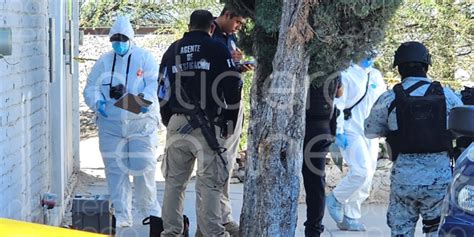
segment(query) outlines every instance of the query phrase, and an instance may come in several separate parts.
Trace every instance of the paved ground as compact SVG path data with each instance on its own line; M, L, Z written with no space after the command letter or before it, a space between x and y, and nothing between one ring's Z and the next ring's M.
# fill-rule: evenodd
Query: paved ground
M98 148L98 142L97 138L92 138L81 142L81 170L85 173L80 175L81 179L79 185L76 189L76 194L107 194L107 189L103 172L103 165ZM326 227L326 230L323 236L328 237L390 237L390 231L386 224L386 206L381 204L363 205L363 214L362 221L369 229L365 232L354 232L340 231L330 217L326 215L323 222ZM186 192L184 212L190 219L191 223L191 236L194 236L196 225L196 221L194 203L195 197L194 182L190 182ZM243 184L231 184L231 195L234 219L238 222L240 211L242 206ZM141 226L141 220L136 219L132 228L121 229L116 236L121 237L148 237L148 226ZM303 223L305 218L306 204L300 204L298 208L298 225L295 236L304 236ZM157 183L158 197L161 202L164 192L164 180L158 168L156 177ZM416 237L422 237L420 223L419 222Z

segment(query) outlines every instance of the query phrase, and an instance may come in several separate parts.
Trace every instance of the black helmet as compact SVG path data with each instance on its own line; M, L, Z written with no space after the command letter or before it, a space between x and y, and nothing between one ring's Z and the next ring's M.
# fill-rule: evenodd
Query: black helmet
M396 51L394 57L393 67L395 68L397 66L403 63L412 62L419 62L424 63L428 65L431 65L431 55L430 55L428 50L422 43L414 41L408 41L410 42L406 42L402 43Z

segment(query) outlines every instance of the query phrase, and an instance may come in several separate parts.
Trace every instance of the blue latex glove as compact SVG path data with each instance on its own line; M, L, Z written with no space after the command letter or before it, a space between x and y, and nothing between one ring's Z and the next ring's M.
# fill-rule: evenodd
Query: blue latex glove
M102 100L100 100L96 102L96 107L98 112L104 117L108 117L108 116L105 112L105 106L106 102Z
M143 107L143 105L140 109L140 112L142 113L146 113L150 110L149 109L148 107Z
M336 138L335 142L338 147L342 149L346 149L348 146L349 145L347 137L345 134L336 134Z

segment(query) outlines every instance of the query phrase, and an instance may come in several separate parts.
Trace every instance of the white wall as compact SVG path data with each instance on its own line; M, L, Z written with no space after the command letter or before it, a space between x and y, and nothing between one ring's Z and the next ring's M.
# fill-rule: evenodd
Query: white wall
M61 4L62 0L0 0L0 27L8 27L12 29L12 36L13 42L12 55L4 58L8 61L0 60L0 217L37 222L43 222L43 215L40 200L44 193L54 191L52 187L58 182L63 183L69 178L72 172L56 171L64 174L64 180L58 180L51 171L57 162L71 164L72 157L52 153L53 148L60 145L54 142L55 135L50 132L56 130L58 125L51 122L66 111L57 110L51 106L51 94L56 93L55 89L50 82L48 19L52 15L50 9L51 3ZM58 64L64 64L64 57L57 57ZM58 74L55 80L63 80L62 74ZM61 36L56 36L55 41L62 42ZM65 189L65 184L55 185ZM63 199L65 195L60 195L60 203ZM59 190L60 194L64 194L64 190ZM55 47L63 47L60 43ZM61 18L55 20L61 22Z
M42 220L39 198L48 188L49 175L48 168L49 149L48 96L49 91L47 18L47 4L46 0L38 1L30 1L0 1L0 27L11 27L13 40L12 55L4 57L11 65L0 59L0 180L0 217L37 221Z

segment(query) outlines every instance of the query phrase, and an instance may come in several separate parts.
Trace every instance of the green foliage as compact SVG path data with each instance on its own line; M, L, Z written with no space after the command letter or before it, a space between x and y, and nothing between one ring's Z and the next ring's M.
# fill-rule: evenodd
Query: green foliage
M183 33L187 32L188 30L189 17L194 10L201 9L205 9L210 11L214 16L218 16L222 10L223 4L218 3L216 0L201 0L199 1L185 1L177 3L171 4L171 8L170 12L173 17L172 19L173 31L177 39L182 37Z
M282 10L281 8L282 2L281 0L277 0L275 1L258 1L256 4L255 15L257 16L254 18L255 24L261 27L262 31L267 34L271 35L278 32L280 25Z
M226 6L231 9L232 9L249 18L246 25L239 33L239 45L247 55L253 55L260 66L260 70L262 70L262 75L269 75L272 71L271 65L278 41L278 33L280 22L282 0L264 0L260 1L246 0L226 0Z
M402 5L390 22L385 35L385 40L379 47L382 53L381 57L376 61L378 67L391 84L398 82L398 72L392 68L393 56L395 51L402 41L414 40L422 42L426 45L432 55L433 64L428 73L431 77L450 85L455 88L459 88L459 81L455 81L455 71L461 69L466 71L472 78L474 61L472 52L474 29L474 13L471 9L474 7L472 3L460 3L456 4L448 3L436 3L432 1L411 1Z
M215 15L218 15L222 9L223 5L214 0L186 1L182 1L175 3L159 3L144 1L114 0L98 0L94 1L89 1L82 5L80 11L80 27L110 27L118 14L129 15L132 24L136 28L143 26L156 27L165 24L172 27L160 30L165 32L174 34L176 38L180 38L183 33L187 31L190 13L197 9L206 9L210 11Z
M97 0L95 1L89 1L80 6L80 27L110 27L117 15L126 15L130 17L131 23L137 27L140 26L154 26L165 23L169 23L172 18L169 12L172 7L168 4L160 4L149 2L122 0Z
M472 53L474 29L473 3L462 1L455 3L451 1L434 1L430 0L418 1L404 1L402 5L400 0L377 0L372 1L358 0L345 0L331 1L320 1L313 11L312 18L307 21L313 26L315 37L308 47L311 52L311 57L309 74L323 77L329 74L346 68L351 60L357 61L363 57L366 50L375 47L382 53L376 64L390 82L396 82L397 71L391 67L395 50L402 42L410 40L418 40L427 45L433 56L433 64L429 72L430 76L458 88L460 82L455 80L455 70L463 70L468 76L467 80L472 80L474 62ZM271 64L278 40L278 29L281 11L281 1L272 0L252 1L230 0L226 2L235 8L243 11L253 19L255 23L241 31L240 44L247 54L255 55L260 65L268 65L263 70L272 73Z
M310 75L318 74L320 80L331 74L347 67L351 61L357 61L365 56L365 51L369 50L377 43L383 40L384 30L388 21L400 4L402 0L374 0L370 1L362 0L321 0L312 10L309 22L316 36L307 44L311 55L309 71ZM279 28L282 2L277 0L266 0L256 1L253 5L249 3L242 5L242 1L228 0L228 4L237 9L246 12L251 16L254 23L253 29L246 29L240 34L243 39L250 36L251 40L242 40L245 49L255 56L265 77L272 72L272 62L278 41L278 32ZM252 41L252 47L245 44Z
M253 77L254 73L250 71L242 74L242 78L244 83L242 93L243 97L243 101L242 105L244 110L244 115L243 126L240 143L239 144L239 151L246 150L247 146L248 134L247 134L249 122L250 112L250 98L251 94L250 91Z
M371 49L377 42L382 42L386 24L400 4L399 0L388 1L382 0L367 1L363 0L341 0L339 1L323 1L314 9L311 20L315 35L308 48L311 52L309 74L317 73L323 78L327 75L342 70L348 66L351 61L357 61L366 56L365 52Z

